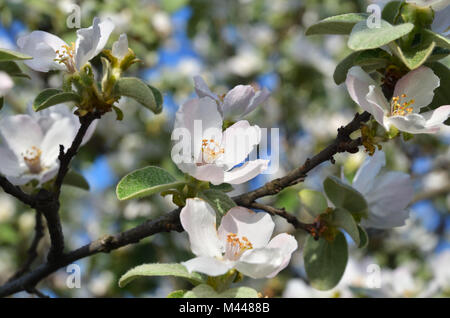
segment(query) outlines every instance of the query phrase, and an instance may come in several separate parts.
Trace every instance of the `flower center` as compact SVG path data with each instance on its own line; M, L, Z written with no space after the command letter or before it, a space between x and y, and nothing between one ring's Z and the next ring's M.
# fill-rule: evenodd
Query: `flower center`
M227 234L227 240L225 250L225 257L230 260L237 260L242 254L244 252L253 248L253 247L252 243L248 240L248 238L244 236L240 239L239 239L235 233L231 233Z
M225 152L224 148L221 148L219 144L213 139L202 139L202 155L203 163L210 163L214 162L217 158Z
M43 170L40 159L42 152L42 151L38 148L34 146L29 149L24 152L26 153L22 153L25 162L28 167L30 173L34 174L38 174Z
M413 108L409 106L413 104L414 104L415 100L411 98L408 102L406 99L407 95L405 94L401 94L403 95L393 97L391 103L391 116L404 116L409 114L413 112Z
M68 71L73 73L76 71L75 64L74 55L75 57L75 43L73 42L72 41L70 46L66 45L63 45L60 50L56 50L55 52L57 57L54 60L61 64L67 65L66 66L68 70Z

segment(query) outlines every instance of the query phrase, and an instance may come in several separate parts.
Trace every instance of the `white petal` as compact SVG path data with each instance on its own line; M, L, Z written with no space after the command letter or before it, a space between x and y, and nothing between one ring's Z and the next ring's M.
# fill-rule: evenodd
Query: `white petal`
M385 110L390 109L390 105L387 101L382 91L379 86L369 85L369 91L366 96L367 101L372 105L372 114L377 122L383 126L387 129L389 129L384 123L385 114Z
M435 133L439 131L439 126L432 126L428 127L425 118L420 114L412 113L405 116L395 116L387 117L385 121L387 125L394 125L398 130L406 132L413 134L428 133Z
M235 268L243 274L252 278L257 279L267 277L273 273L281 266L283 262L283 258L282 254L281 249L275 248L261 248L259 249L254 249L246 251L241 257L235 266Z
M224 262L212 257L200 256L202 257L197 257L181 263L181 264L185 266L190 273L193 272L203 273L210 276L217 276L225 274L228 270L232 268L232 263Z
M268 244L266 248L277 248L281 250L281 254L283 259L282 263L274 272L267 276L268 278L274 277L282 270L287 267L290 261L292 253L298 248L298 244L295 238L291 235L285 233L281 233L273 238Z
M384 112L388 110L383 108L389 103L385 99L380 102L380 89L373 79L358 66L354 66L347 72L346 85L351 98L362 108L372 114L377 121L383 126L383 120ZM369 96L370 101L366 100Z
M96 121L93 121L87 130L85 135L82 141L81 145L85 145L91 138L93 135L95 131L99 121L98 120L94 120ZM79 128L79 124L76 126L78 131Z
M228 92L225 97L222 107L222 110L224 117L233 117L242 116L246 112L247 108L250 104L255 95L255 91L253 87L249 85L238 85Z
M0 134L7 145L18 157L21 157L24 152L34 147L40 148L43 137L42 131L36 120L28 115L7 116L0 120Z
M188 164L182 163L177 165L179 166L180 170L186 173L199 180L208 181L215 185L219 184L224 183L224 171L221 167L214 164L207 164L199 166L195 164Z
M119 61L123 59L128 52L128 44L127 35L124 33L120 35L119 40L113 43L112 48L112 55L119 59Z
M365 194L369 192L373 185L375 177L386 163L385 158L385 153L382 151L376 151L373 156L367 156L365 160L358 170L353 180L352 186L361 193Z
M219 99L216 94L215 94L211 91L206 83L203 79L202 77L197 75L198 76L194 76L194 84L195 90L199 98L205 97L209 97L216 101L219 101Z
M75 63L78 70L94 57L101 52L106 44L111 33L114 28L114 25L110 19L100 22L100 18L95 17L93 21L93 25L88 28L79 29L77 32L76 48Z
M59 163L55 164L50 168L42 172L41 173L38 178L39 178L39 185L43 185L42 184L47 182L56 177L59 167Z
M223 181L225 183L236 184L240 184L252 179L264 171L268 168L269 160L257 159L258 160L249 161L245 163L241 166L233 169L229 171L224 172L224 176Z
M263 104L268 99L270 95L270 91L268 89L264 88L261 90L256 92L255 96L252 99L249 105L245 111L241 116L244 116L248 114L254 110L257 107Z
M41 160L41 164L45 167L51 166L57 161L61 144L64 146L65 152L70 147L75 137L78 127L74 125L74 121L70 118L64 118L55 122L50 128L45 135L41 145L42 155Z
M402 100L407 101L414 100L414 103L410 105L412 106L415 112L419 112L420 108L429 105L433 99L434 95L434 89L438 88L441 80L436 76L431 69L425 66L422 66L409 72L398 81L395 87L394 94L393 96L400 96L406 93L406 97Z
M14 85L14 83L11 78L8 74L2 71L0 71L0 97L4 96Z
M216 213L206 202L198 198L186 199L186 206L181 211L180 216L180 220L184 230L188 233L192 252L197 256L220 257L222 252L222 244L218 237L216 227Z
M434 110L422 113L421 115L423 116L426 121L426 127L428 128L442 125L444 121L446 121L450 114L450 105L443 105L445 106L441 106Z
M265 247L268 243L273 232L275 226L270 215L268 213L262 212L256 213L253 211L243 207L234 207L227 212L223 217L218 231L220 240L226 243L227 235L230 233L236 234L240 239L245 237L250 241L254 248L258 248Z
M15 154L9 148L5 147L0 147L0 174L7 176L18 176L24 172L25 168L21 163Z
M181 105L176 114L174 128L174 130L179 129L186 129L190 132L192 157L199 161L201 157L202 139L212 139L220 145L222 136L222 117L214 100L208 97L204 97L199 99L195 98L188 101Z
M447 37L449 36L450 31L449 29L448 16L450 16L450 6L448 6L443 10L439 10L441 11L436 12L431 27L433 31L441 34Z
M17 40L17 44L20 49L20 51L33 57L33 59L28 60L24 60L24 63L31 68L37 71L43 72L47 72L50 70L65 70L66 66L53 60L56 58L56 50L61 50L66 43L58 37L47 32L41 31L34 31L31 33L21 37Z
M222 144L221 146L224 151L224 155L215 162L218 164L224 165L224 169L228 170L245 160L253 149L258 145L261 139L261 132L259 126L251 126L246 120L241 120L228 128L224 131L222 139Z

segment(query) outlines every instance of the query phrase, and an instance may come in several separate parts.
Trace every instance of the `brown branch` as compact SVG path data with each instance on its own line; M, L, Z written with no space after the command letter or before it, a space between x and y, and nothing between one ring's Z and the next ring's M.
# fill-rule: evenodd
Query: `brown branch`
M108 235L103 237L67 254L62 254L44 264L14 280L8 282L0 287L0 298L20 291L32 288L40 281L57 270L78 260L99 253L106 253L124 246L138 242L144 238L161 232L178 231L183 231L179 218L180 209L176 209L155 220L149 220L134 228L115 235ZM333 156L340 152L356 153L362 142L360 138L352 140L349 135L359 129L362 123L370 119L370 113L365 112L361 114L356 114L354 118L347 126L339 128L337 138L327 147L318 154L307 160L302 166L291 171L284 177L276 179L255 190L233 198L238 205L265 210L271 214L278 215L285 218L297 228L301 228L312 234L315 225L304 224L283 209L278 209L255 202L256 199L266 196L275 194L285 188L303 181L308 172L320 164L329 160L334 161Z

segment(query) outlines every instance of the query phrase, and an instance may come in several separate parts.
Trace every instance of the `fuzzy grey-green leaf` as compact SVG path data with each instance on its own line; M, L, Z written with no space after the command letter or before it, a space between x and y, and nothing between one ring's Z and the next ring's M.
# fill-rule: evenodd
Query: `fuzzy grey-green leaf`
M398 25L392 25L382 19L380 28L375 27L369 28L366 21L359 22L353 27L348 40L348 45L350 49L358 51L377 48L385 45L411 32L414 27L413 23L406 23Z
M78 103L81 101L81 97L77 94L73 92L64 92L60 90L56 89L49 88L41 91L35 99L33 103L33 108L36 112L58 104L69 102L73 102Z
M185 183L177 180L170 173L163 169L155 166L149 166L144 168L133 171L121 179L116 188L116 193L119 200L125 200L147 196L164 191L175 188Z
M225 193L219 190L211 189L207 189L200 192L198 196L208 202L221 217L226 213L232 208L236 206L235 202Z
M304 189L298 192L302 205L305 209L312 217L316 217L325 212L328 207L327 201L324 195L317 191L308 189Z
M186 292L183 296L183 298L258 298L258 292L251 288L245 286L229 289L221 293L216 292L212 287L206 284L202 284L197 286L190 291Z
M319 238L317 241L311 236L308 237L305 244L303 254L306 273L311 284L314 288L321 290L330 290L338 284L344 273L348 258L348 249L345 237L341 232L338 232L333 242L329 242L323 238Z
M71 170L70 170L64 179L63 184L66 185L80 188L89 191L90 187L88 182L84 177L84 176L75 171Z
M154 94L153 90L146 84L138 78L130 77L122 77L115 83L114 88L114 94L117 96L124 96L129 97L135 100L156 114L160 113L162 110L161 105L158 105L156 100Z
M347 13L349 14L344 14L330 17L322 20L315 24L314 24L307 29L305 35L327 34L349 34L356 23L362 21L366 21L368 14L362 13Z
M32 59L32 57L23 53L10 50L6 49L0 48L0 61L6 61L19 60L23 60Z
M173 276L187 279L192 282L199 284L203 284L206 280L204 276L200 274L195 272L189 273L186 268L181 264L173 263L171 264L156 263L152 264L144 264L136 267L128 271L120 278L119 283L119 287L123 287L136 278L144 276Z
M346 231L350 235L357 246L361 245L360 244L360 237L358 227L351 213L346 210L342 208L336 208L332 213L331 224Z

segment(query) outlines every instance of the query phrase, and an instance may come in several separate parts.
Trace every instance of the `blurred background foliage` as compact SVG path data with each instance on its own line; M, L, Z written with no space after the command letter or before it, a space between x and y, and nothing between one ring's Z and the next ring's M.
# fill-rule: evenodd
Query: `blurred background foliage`
M120 106L126 117L119 123L112 112L102 119L92 140L82 148L73 165L88 179L91 188L89 192L70 187L64 187L61 213L67 248L73 249L109 233L117 233L171 210L173 206L170 199L158 196L120 203L115 196L115 185L121 177L132 170L149 165L161 166L175 174L180 173L170 159L170 137L175 113L179 105L194 95L192 76L201 74L216 94L223 94L237 84L250 84L268 88L272 93L269 102L248 117L251 122L263 127L280 129L280 167L275 174L263 174L243 185L235 187L234 194L253 189L303 163L306 158L318 152L336 136L337 128L349 122L358 108L350 99L344 85L336 86L332 77L336 64L350 53L343 36L304 36L305 28L319 20L332 15L353 12L365 12L369 2L360 0L159 0L72 1L68 0L0 0L0 47L15 49L17 36L37 29L56 34L69 42L75 39L75 29L67 28L66 19L73 12L72 4L81 6L81 27L90 26L94 16L111 18L116 26L108 46L122 33L127 33L130 45L142 62L130 69L128 75L141 77L164 94L164 112L157 116L129 100L121 99ZM293 256L291 265L273 280L245 280L242 284L253 286L268 296L302 297L307 296L368 296L387 295L402 297L419 296L431 291L431 295L450 296L450 223L449 206L450 129L446 128L435 136L418 135L408 142L397 139L383 146L388 158L387 169L406 171L412 174L417 192L407 226L389 231L370 231L370 246L362 251L354 250L342 282L331 292L315 292L306 283L300 248ZM66 288L67 271L61 270L43 281L38 287L49 296L78 297L164 297L172 290L188 287L182 281L169 278L140 279L122 289L117 286L118 278L130 268L143 263L160 262L180 262L191 257L186 233L163 233L108 254L97 255L77 262L82 272L81 289ZM0 283L5 282L24 261L33 236L34 212L19 204L2 192L0 196ZM302 213L297 194L302 187L320 189L324 176L343 173L351 179L367 154L362 151L356 155L343 154L336 157L336 164L326 163L315 169L303 184L285 190L276 197L267 200L301 217ZM5 98L5 105L0 115L23 113L42 88L60 86L62 74L56 72L36 73L22 65L24 72L30 75L32 79L16 79L14 88ZM380 289L365 290L369 264L378 264L381 268L382 285ZM48 234L39 246L40 258L35 263L43 262L49 244ZM293 228L282 219L276 219L277 231L293 232ZM92 63L100 73L101 64L98 56ZM304 233L296 233L301 247ZM29 296L23 292L15 296Z

